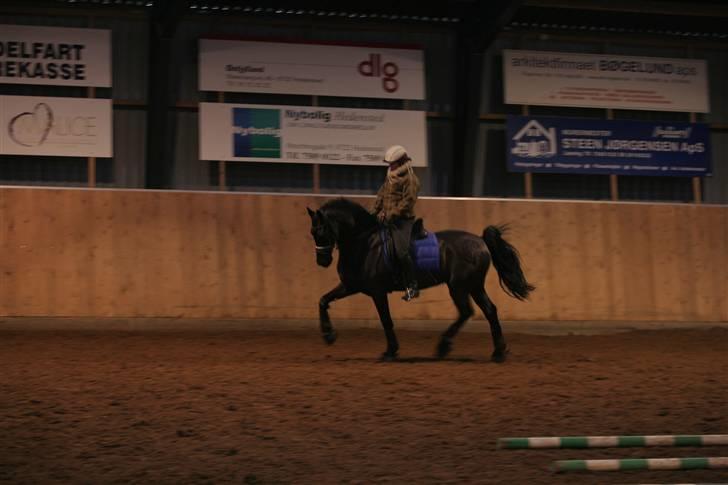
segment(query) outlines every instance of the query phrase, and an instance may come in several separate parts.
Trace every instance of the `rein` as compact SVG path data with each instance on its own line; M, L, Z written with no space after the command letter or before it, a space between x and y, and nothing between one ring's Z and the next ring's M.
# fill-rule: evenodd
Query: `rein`
M358 242L363 239L369 238L373 234L377 232L383 226L376 222L372 222L372 226L363 228L357 227L356 221L353 226L346 224L331 214L326 213L325 215L332 218L339 224L343 225L349 229L349 233L346 239L351 242ZM315 248L317 253L329 253L338 246L340 246L335 240L332 244L326 245L316 245Z

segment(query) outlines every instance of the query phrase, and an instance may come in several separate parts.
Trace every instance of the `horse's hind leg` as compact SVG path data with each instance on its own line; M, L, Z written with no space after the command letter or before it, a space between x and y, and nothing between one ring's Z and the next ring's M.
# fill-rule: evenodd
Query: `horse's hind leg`
M459 312L459 315L455 322L451 324L448 328L442 335L436 350L436 354L438 358L444 358L450 353L452 345L452 340L457 334L461 328L473 314L473 311L467 290L449 285L450 295Z
M477 287L471 294L478 307L482 310L490 325L494 348L491 358L494 362L501 362L505 361L508 350L502 331L497 312L497 308L489 298L483 287Z

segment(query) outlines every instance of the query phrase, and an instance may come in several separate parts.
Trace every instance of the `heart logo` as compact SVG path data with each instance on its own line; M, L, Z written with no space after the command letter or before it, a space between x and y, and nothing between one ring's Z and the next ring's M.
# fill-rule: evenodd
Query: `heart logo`
M48 136L54 122L54 117L53 112L48 104L41 102L34 107L32 112L29 111L20 113L12 118L8 125L8 133L11 139L20 145L29 147L42 145Z

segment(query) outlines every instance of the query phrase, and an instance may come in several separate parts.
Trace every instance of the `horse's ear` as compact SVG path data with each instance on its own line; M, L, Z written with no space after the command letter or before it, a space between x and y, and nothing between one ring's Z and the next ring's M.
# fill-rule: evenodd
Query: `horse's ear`
M307 211L310 217L313 219L315 215L315 212L309 208L307 206Z

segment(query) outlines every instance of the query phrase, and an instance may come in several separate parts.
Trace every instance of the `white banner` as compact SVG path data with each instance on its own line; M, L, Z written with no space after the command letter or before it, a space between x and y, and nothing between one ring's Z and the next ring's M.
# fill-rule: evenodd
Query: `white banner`
M691 112L709 112L709 100L707 64L705 60L566 53L560 52L503 50L505 102L509 104L561 106Z
M200 103L199 117L200 147L200 160L213 160L306 163L354 165L381 165L386 148L393 144L404 145L415 166L427 166L426 125L425 113L420 111L355 109L285 106L245 105L218 103Z
M412 99L425 99L423 51L418 49L403 49L372 47L229 40L199 39L199 89L209 91L226 91L383 98Z
M111 87L111 35L109 30L11 25L0 25L0 83Z
M112 157L112 100L104 99L43 97L15 96L0 96L0 154L93 157Z

